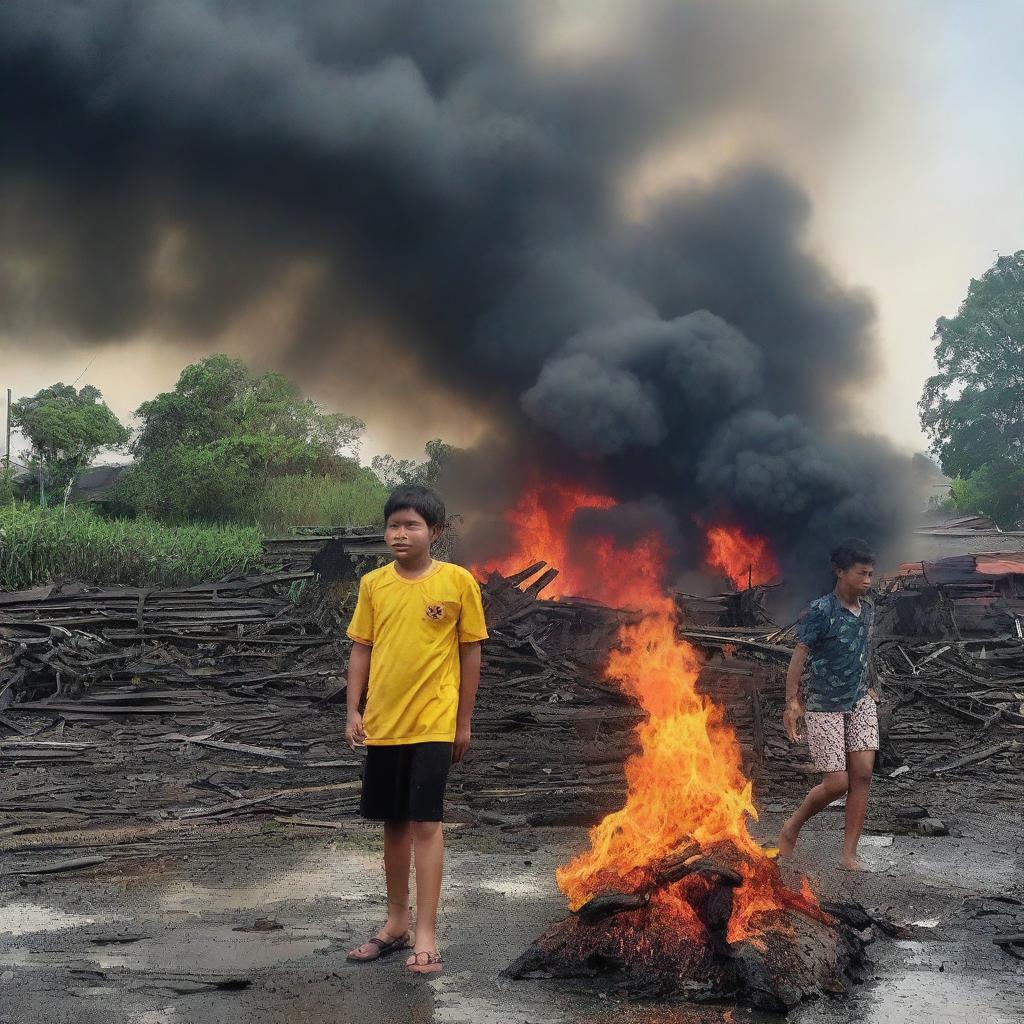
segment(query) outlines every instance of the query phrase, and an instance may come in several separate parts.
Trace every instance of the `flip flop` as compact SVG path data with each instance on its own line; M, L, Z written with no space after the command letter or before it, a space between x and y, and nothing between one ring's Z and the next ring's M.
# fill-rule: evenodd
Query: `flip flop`
M374 936L362 945L372 945L376 947L376 951L364 956L354 955L355 951L350 952L346 959L352 962L370 962L397 951L408 947L410 935L407 931L404 935L397 937L392 937L388 940Z
M406 967L410 972L420 974L431 974L441 972L443 966L442 957L436 952L422 951L413 954L413 963L406 963Z

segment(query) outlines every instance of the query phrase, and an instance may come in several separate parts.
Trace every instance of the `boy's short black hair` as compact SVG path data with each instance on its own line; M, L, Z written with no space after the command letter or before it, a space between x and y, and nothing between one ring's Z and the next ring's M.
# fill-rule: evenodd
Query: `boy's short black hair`
M395 489L389 497L384 509L384 518L385 524L392 514L403 509L412 509L422 517L429 527L444 526L446 519L446 509L440 496L433 489L420 485L404 485Z
M847 538L834 548L831 554L831 564L835 569L846 570L857 564L875 565L876 559L875 553L864 540L857 538Z

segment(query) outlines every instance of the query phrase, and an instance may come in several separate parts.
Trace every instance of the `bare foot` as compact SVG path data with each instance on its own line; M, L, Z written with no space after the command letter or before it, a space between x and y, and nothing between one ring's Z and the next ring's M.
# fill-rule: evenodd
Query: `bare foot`
M874 870L856 857L848 857L844 856L838 866L843 871L870 873Z
M794 829L788 821L780 830L778 840L779 858L782 859L788 858L792 853L794 849L799 835L799 831Z

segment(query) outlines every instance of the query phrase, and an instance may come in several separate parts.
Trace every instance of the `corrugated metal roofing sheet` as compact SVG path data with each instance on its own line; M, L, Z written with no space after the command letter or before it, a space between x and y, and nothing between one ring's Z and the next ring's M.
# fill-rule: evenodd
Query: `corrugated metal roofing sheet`
M928 582L934 585L947 585L991 582L994 578L1015 575L1024 575L1024 552L986 552L952 556L932 561L902 563L896 575L923 575Z
M976 555L976 568L978 572L988 575L1003 575L1024 574L1024 552L1003 554L981 555Z

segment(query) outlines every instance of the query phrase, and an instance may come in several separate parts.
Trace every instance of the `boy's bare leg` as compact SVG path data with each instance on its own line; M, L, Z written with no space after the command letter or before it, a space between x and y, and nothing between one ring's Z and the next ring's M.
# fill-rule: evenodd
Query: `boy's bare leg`
M442 878L444 853L442 826L440 822L411 822L411 828L415 852L416 894L415 952L437 952L436 923ZM408 963L414 959L410 955Z
M377 933L376 937L384 941L390 941L405 934L409 929L409 883L412 849L412 837L411 822L386 822L384 826L384 857L388 915L386 923ZM369 942L352 951L357 956L372 956L377 948Z
M384 853L388 917L384 930L392 936L401 936L409 930L409 885L412 851L412 839L411 822L385 822L385 836Z
M864 870L864 865L857 859L857 849L866 815L875 751L871 749L847 752L847 761L849 788L846 804L843 854L840 866L848 870Z
M788 857L794 849L801 829L807 820L848 791L848 772L833 772L824 774L821 782L808 793L801 804L780 830L779 839L780 857Z

